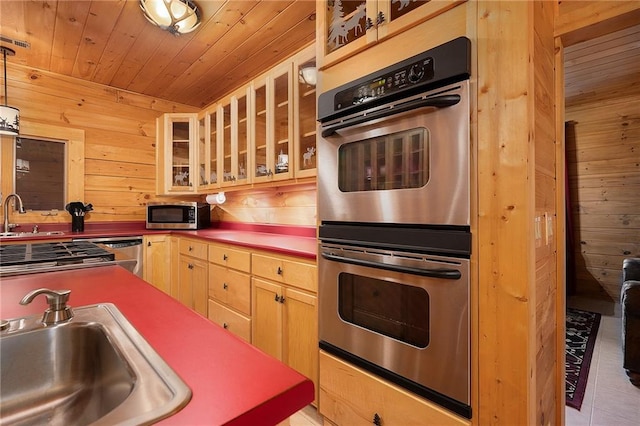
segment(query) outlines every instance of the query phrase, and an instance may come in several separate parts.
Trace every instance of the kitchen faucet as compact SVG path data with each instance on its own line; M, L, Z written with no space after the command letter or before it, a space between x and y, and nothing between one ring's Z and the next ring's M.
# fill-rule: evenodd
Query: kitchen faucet
M3 205L4 221L4 233L10 232L11 229L16 227L20 225L14 224L9 224L9 201L13 196L18 202L19 210L18 208L18 213L23 214L27 212L24 208L23 203L19 195L14 193L8 195L4 201Z

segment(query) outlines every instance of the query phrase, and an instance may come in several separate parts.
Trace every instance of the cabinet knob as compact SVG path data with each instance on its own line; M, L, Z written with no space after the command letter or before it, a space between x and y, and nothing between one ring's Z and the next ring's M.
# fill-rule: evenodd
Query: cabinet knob
M377 426L381 426L382 424L382 420L378 413L375 413L373 419L373 424Z
M278 275L282 275L283 273L283 269L280 267L277 268L277 273Z
M282 294L282 296L280 296L279 301L280 303L284 303L285 302L285 298Z
M189 269L193 269L194 267L194 265L189 263L188 266Z
M226 290L228 289L228 285L227 283L223 283L223 289Z
M279 297L281 297L277 294L275 294L275 296L274 300L277 302L279 302Z
M269 169L267 173L267 176L273 176L273 173L271 169Z
M189 252L193 251L193 247L191 246L189 246L188 249Z
M149 248L151 246L151 242L148 242L147 245Z
M226 329L228 329L229 325L225 322L223 324L223 328Z
M229 257L225 254L223 254L223 261L226 261L228 258Z

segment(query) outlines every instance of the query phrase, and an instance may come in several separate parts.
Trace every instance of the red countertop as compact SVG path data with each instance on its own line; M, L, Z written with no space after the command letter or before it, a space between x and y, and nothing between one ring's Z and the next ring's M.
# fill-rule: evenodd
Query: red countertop
M40 226L42 233L16 238L0 238L0 242L17 243L47 240L66 240L78 238L120 237L156 234L169 234L192 237L208 241L226 243L254 249L260 249L312 259L316 259L317 247L316 231L314 227L234 223L220 223L213 227L194 231L162 230L146 230L144 222L104 222L102 223L86 223L84 232L68 232L68 226L58 225ZM63 231L65 235L43 235L47 231L59 231ZM23 229L31 229L33 224L26 224Z
M107 266L86 269L2 278L0 285L0 318L7 319L43 313L46 308L45 298L36 298L32 304L23 306L18 303L26 293L36 288L71 289L69 304L73 307L102 303L114 303L123 314L157 352L191 388L193 395L188 405L173 416L163 420L158 424L175 425L269 425L278 423L313 401L314 389L311 381L273 358L250 345L118 266Z

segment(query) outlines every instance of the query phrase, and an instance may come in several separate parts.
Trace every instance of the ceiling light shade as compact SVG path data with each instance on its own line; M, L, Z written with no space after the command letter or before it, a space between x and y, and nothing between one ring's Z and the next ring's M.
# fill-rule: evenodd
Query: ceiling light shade
M0 135L19 136L19 109L7 105L7 82L6 59L7 55L11 56L15 55L15 51L4 46L0 46L3 55L4 71L4 105L0 107Z
M201 11L192 0L140 0L140 6L146 18L155 25L176 35L187 33L196 29L199 25L201 21Z

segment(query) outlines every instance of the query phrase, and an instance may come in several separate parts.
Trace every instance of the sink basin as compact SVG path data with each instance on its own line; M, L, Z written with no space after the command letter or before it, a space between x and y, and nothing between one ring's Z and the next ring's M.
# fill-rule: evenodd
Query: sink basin
M22 237L41 236L45 236L64 235L64 231L48 231L44 232L4 232L0 233L0 238L17 238Z
M66 322L45 326L40 315L10 320L7 329L0 332L0 425L38 425L42 424L65 425L69 424L80 425L149 424L176 413L188 403L191 397L191 390L149 345L113 304L100 304L73 309L74 317Z

